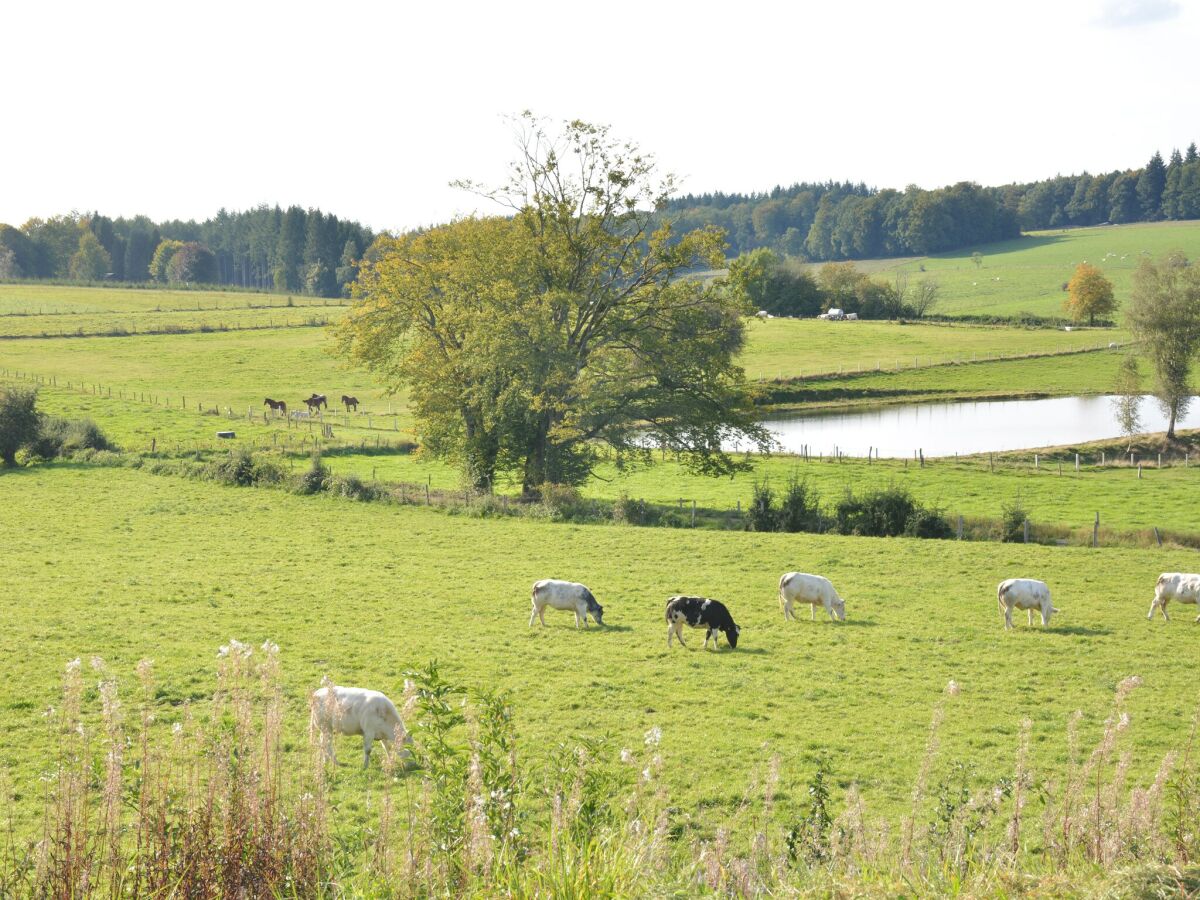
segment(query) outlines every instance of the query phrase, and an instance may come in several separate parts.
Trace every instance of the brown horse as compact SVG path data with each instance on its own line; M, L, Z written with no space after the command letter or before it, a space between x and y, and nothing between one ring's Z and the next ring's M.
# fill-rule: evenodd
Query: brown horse
M278 412L286 416L287 412L287 406L285 401L279 400L275 400L268 398L264 398L264 405L268 406L272 412Z
M323 407L327 408L327 396L314 393L310 397L303 400L307 406L310 413L315 411Z
M341 401L346 407L347 412L352 410L357 412L357 407L359 402L356 397L346 395L342 395Z

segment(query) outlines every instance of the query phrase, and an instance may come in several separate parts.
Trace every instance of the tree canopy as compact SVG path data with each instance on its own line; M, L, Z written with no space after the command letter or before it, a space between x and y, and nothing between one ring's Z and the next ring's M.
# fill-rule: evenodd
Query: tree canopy
M578 484L588 477L604 444L623 461L651 461L650 444L663 445L696 471L724 475L746 465L722 449L733 439L764 446L767 435L754 419L744 375L734 360L744 341L744 318L749 308L741 291L685 275L696 266L720 264L724 247L720 231L705 227L679 235L652 215L675 184L670 176L658 177L653 158L611 136L607 128L573 120L556 133L528 113L520 118L519 153L507 182L499 187L460 184L509 208L510 218L466 219L416 235L384 239L361 267L354 306L338 330L342 353L375 371L390 388L409 387L425 446L459 462L471 484L486 489L498 473L513 473L529 493L548 483Z
M1086 319L1094 326L1096 317L1112 313L1116 308L1113 285L1098 267L1085 262L1078 265L1068 284L1068 296L1064 301L1064 308L1077 323Z
M1172 253L1157 261L1144 256L1134 274L1132 291L1126 310L1127 323L1139 345L1140 352L1149 359L1155 376L1154 394L1168 419L1167 439L1174 439L1177 419L1186 413L1193 393L1190 377L1193 360L1200 348L1200 271L1190 265L1183 253Z

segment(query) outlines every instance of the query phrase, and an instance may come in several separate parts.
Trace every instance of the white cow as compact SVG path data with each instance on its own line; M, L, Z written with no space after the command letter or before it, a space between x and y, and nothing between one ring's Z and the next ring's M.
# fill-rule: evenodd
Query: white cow
M313 692L310 703L310 733L320 732L326 743L325 747L328 758L337 765L337 759L334 750L334 734L361 735L363 739L363 766L367 767L374 741L382 740L389 755L393 749L393 742L398 740L404 744L412 743L396 707L388 697L378 691L354 687L326 686Z
M815 610L818 605L823 607L832 620L845 621L845 604L828 579L822 576L796 572L789 572L781 576L779 584L779 599L786 619L795 618L792 605L797 602L810 604L810 620L815 620Z
M1004 618L1006 630L1013 628L1012 613L1013 608L1026 610L1028 624L1032 626L1032 610L1039 609L1043 627L1048 625L1052 614L1061 611L1052 606L1049 587L1042 581L1031 579L1007 579L999 584L997 593L999 608Z
M602 625L603 610L587 587L578 583L555 579L538 580L533 586L531 598L533 607L529 622L531 627L537 617L545 627L544 614L546 606L558 610L569 610L575 612L576 628L582 623L587 629L589 613L598 625Z
M1182 604L1193 604L1200 605L1200 574L1174 573L1162 573L1156 582L1155 593L1147 618L1151 619L1156 608L1160 609L1165 620L1169 621L1167 606L1169 601L1176 600ZM1198 616L1195 622L1200 622L1200 616Z

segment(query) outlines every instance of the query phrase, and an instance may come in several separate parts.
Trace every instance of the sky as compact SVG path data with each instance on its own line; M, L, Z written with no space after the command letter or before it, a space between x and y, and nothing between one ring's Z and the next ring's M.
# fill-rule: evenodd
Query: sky
M448 184L463 177L497 184L516 150L510 116L527 108L544 117L601 122L655 155L662 169L680 176L684 192L752 192L798 181L849 180L878 187L935 186L967 180L987 185L1141 166L1151 154L1200 141L1200 0L914 0L807 2L507 2L213 2L191 4L57 1L4 4L0 11L0 223L79 210L186 220L265 203L319 208L379 229L399 230L497 210Z

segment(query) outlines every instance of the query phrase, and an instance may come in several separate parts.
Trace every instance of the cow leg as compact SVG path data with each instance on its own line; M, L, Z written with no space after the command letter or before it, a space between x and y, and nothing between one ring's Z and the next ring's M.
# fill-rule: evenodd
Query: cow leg
M531 614L529 621L529 625L531 628L538 614L538 609L535 604L532 609Z
M335 734L331 731L322 736L325 741L325 754L328 760L332 762L335 766L339 764L336 757L335 744Z
M1027 608L1027 624L1032 627L1032 608Z
M815 604L810 603L810 621L815 621Z
M578 610L575 610L575 628L578 629L580 625L580 616Z
M675 635L682 646L687 647L683 637L683 626L682 621L678 621L674 624L675 630Z
M667 645L668 649L672 646L672 642L675 635L675 629L674 624L669 622L668 625L668 636Z
M371 753L373 741L373 737L368 735L364 734L363 739L363 768L366 769L369 764L369 758Z
M545 607L546 606L538 607L538 613L541 624L544 628L546 624L544 619Z
M719 650L719 637L720 631L714 628L710 628L709 630L712 635L713 639L713 646L715 650Z
M838 621L833 611L832 604L827 604L825 608L832 622L833 621Z
M1012 608L1006 605L1004 609L1005 629L1010 631L1013 627L1012 618Z
M1168 601L1166 597L1159 605L1161 610L1163 614L1164 619L1169 622L1169 616L1167 611Z

